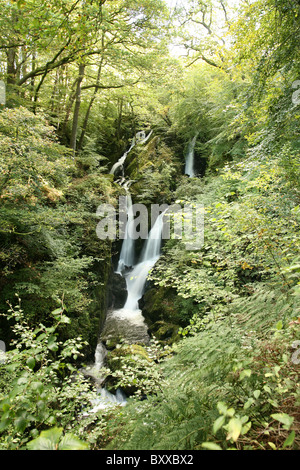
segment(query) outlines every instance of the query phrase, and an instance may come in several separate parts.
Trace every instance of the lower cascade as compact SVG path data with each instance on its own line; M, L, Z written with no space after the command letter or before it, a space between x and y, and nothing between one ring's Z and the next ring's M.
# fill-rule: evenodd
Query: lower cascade
M101 376L101 368L104 367L107 351L103 343L103 337L107 340L111 337L120 337L130 344L148 344L149 340L148 329L141 311L139 308L139 300L143 297L148 275L160 257L162 240L162 235L164 224L164 213L161 213L157 218L149 234L139 261L134 267L127 272L123 270L120 274L120 266L124 267L124 254L133 240L130 240L130 230L127 230L128 237L124 240L116 273L123 276L126 280L127 292L127 299L123 308L109 311L107 315L106 321L95 352L95 363L88 371L88 375L92 376L99 385L99 398L93 403L94 407L91 412L118 404L123 406L127 402L124 393L118 389L115 396L100 386L106 377ZM127 199L128 207L128 224L132 222L131 217L132 212L130 205L132 202L130 194Z
M124 308L130 311L134 311L138 310L138 302L141 298L144 292L144 289L148 274L158 260L160 256L162 238L163 224L163 219L164 213L161 213L158 217L154 225L149 234L145 248L142 254L142 258L139 264L136 265L131 272L126 275L126 280L128 295L128 297Z

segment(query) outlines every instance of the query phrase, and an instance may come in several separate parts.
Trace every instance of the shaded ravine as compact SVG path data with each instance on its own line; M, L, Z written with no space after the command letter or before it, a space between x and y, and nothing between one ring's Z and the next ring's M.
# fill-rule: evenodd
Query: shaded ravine
M101 409L118 404L121 405L126 405L126 398L121 390L117 390L116 395L113 395L101 386L105 379L100 370L105 366L105 362L107 351L104 345L104 341L108 341L115 338L123 338L129 344L148 344L150 339L148 333L148 329L141 311L138 306L138 302L143 295L148 275L150 271L159 259L162 239L163 219L164 214L161 214L157 219L150 233L140 262L131 270L127 272L124 276L126 280L128 295L124 308L117 310L112 310L108 312L106 321L97 346L95 354L95 363L93 367L89 369L88 375L92 376L99 386L98 390L99 396L93 403L94 407L90 412L94 412Z
M153 268L160 257L161 251L164 212L159 215L150 231L138 263L134 266L135 252L134 238L132 235L132 226L134 219L131 194L128 188L130 183L123 180L120 182L126 190L127 220L125 231L125 235L120 254L117 269L114 273L125 279L127 288L127 299L122 309L112 310L108 311L105 323L99 339L95 353L95 364L85 370L85 374L92 377L98 385L98 398L93 402L94 408L89 412L94 412L101 409L118 404L123 405L126 403L126 398L121 390L117 390L116 395L111 394L102 385L105 379L101 370L105 365L106 361L107 351L105 345L110 340L114 342L117 339L122 338L127 344L142 344L147 345L150 340L148 333L148 328L139 306L139 301L143 296L149 272ZM149 138L152 132L141 142L145 143Z

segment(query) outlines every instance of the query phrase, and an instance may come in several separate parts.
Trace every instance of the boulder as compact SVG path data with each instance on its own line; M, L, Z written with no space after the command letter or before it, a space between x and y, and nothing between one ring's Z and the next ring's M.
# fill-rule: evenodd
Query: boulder
M152 324L149 328L149 330L152 336L154 336L161 344L166 345L171 345L180 340L180 337L178 333L179 331L179 325L174 324L165 322L163 321L159 321Z

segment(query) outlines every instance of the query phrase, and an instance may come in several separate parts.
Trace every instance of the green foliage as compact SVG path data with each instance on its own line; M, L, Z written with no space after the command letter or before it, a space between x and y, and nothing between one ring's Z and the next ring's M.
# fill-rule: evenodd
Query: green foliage
M118 345L109 355L108 362L109 368L104 370L108 377L107 381L109 388L117 389L120 388L126 392L129 396L139 398L154 395L161 391L164 383L161 371L159 365L162 360L165 359L169 352L169 347L161 348L157 340L153 339L150 346L144 347L137 345L130 345L126 344Z
M176 288L179 295L185 298L191 298L201 306L203 313L213 312L215 306L226 306L236 298L247 295L254 289L257 283L263 282L274 288L289 292L296 284L296 277L288 279L284 271L299 257L299 222L297 206L291 199L291 189L280 168L280 160L261 159L256 161L252 158L244 162L226 167L217 180L209 180L204 195L195 196L195 200L205 204L205 243L203 249L196 252L187 252L183 244L172 241L167 243L163 255L151 277L158 286Z
M80 337L61 342L58 337L58 330L60 325L70 323L70 319L65 315L63 307L52 312L55 322L54 326L47 327L41 323L35 330L29 327L24 312L19 304L15 308L11 307L8 313L9 317L15 322L13 328L16 339L14 343L14 349L10 349L7 353L4 362L0 364L0 444L2 449L24 449L27 445L31 449L56 448L63 428L74 427L84 407L88 407L95 394L88 383L76 369L75 364L77 358L82 356L82 350L85 344ZM87 447L73 435L66 434L59 442L59 449ZM59 426L56 433L48 427ZM40 431L45 431L38 437Z
M68 433L62 436L63 430L62 428L53 428L46 431L42 431L39 437L30 441L27 445L28 450L87 450L89 445L79 440L77 437L70 433Z
M266 158L258 148L252 149L248 160L224 167L219 177L207 178L204 186L202 181L192 201L205 203L206 213L205 243L201 251L187 252L184 244L173 239L165 245L163 255L151 275L152 283L158 286L159 291L176 289L178 295L195 303L191 319L180 331L185 340L173 346L174 357L163 363L163 373L166 383L156 397L151 398L136 409L134 405L128 408L112 432L119 432L108 448L161 450L214 449L276 449L299 448L297 410L299 400L298 371L292 357L294 340L299 337L298 327L299 297L297 288L299 284L299 222L297 200L281 165L281 157ZM183 197L188 184L185 180L178 191L182 196L182 203L191 201L190 193Z
M48 126L43 117L34 115L25 108L21 107L16 109L2 111L0 115L0 129L2 142L1 165L1 180L0 184L2 201L7 204L16 200L26 202L31 206L36 206L38 197L42 201L54 203L62 197L61 188L66 185L75 168L69 150L59 144L52 128ZM13 226L6 225L6 231L14 231Z
M195 150L196 156L196 167L200 166L198 159L206 159L211 169L221 166L227 161L238 160L245 155L246 143L244 133L237 118L241 112L241 98L245 92L245 85L238 75L235 80L223 71L219 70L212 70L207 65L199 64L186 74L183 79L180 90L172 99L169 113L174 131L186 144L196 135L198 136Z
M178 171L180 167L178 162L174 157L173 151L162 142L160 137L156 135L141 152L138 152L133 161L129 166L127 171L132 179L134 179L134 183L132 187L132 191L136 196L137 201L147 205L168 203L171 201L173 190L176 186L176 180L178 175Z
M0 184L2 202L0 212L2 223L0 238L1 283L3 287L1 294L1 312L5 311L7 299L12 302L16 291L22 296L23 305L32 324L42 321L49 325L49 313L59 306L62 298L69 314L74 320L70 329L61 328L62 337L70 338L80 330L86 339L90 338L91 331L94 327L93 310L93 289L106 280L106 266L101 266L101 260L110 256L110 247L97 239L95 214L98 206L101 202L115 203L115 196L111 181L101 173L96 172L96 163L90 161L86 173L82 174L83 161L73 160L68 149L59 143L53 129L41 115L35 115L24 108L2 110L0 117L0 129L2 141ZM1 337L9 343L10 335L6 333L8 323L1 319ZM98 271L99 275L98 280L95 273ZM82 156L83 160L88 150Z
M291 360L291 345L298 329L287 324L285 328L278 330L276 323L280 315L280 299L276 310L264 305L262 313L261 302L256 317L253 311L247 317L243 314L239 304L230 306L230 314L225 318L211 319L202 331L185 340L174 347L175 356L162 364L166 383L158 395L139 405L132 404L124 411L125 415L115 425L118 435L108 447L121 449L182 450L208 448L253 450L270 448L269 441L279 448L296 445L293 438L298 429L294 418L299 397L297 368ZM244 298L244 305L246 310L250 302ZM264 328L266 317L269 323L268 327ZM279 429L275 421L282 423Z
M299 354L300 245L299 236L299 103L294 92L299 79L299 3L295 0L258 0L240 3L235 19L226 1L187 2L173 14L180 23L175 35L188 51L187 61L167 58L166 38L171 26L164 3L156 0L83 2L39 1L2 2L0 60L7 86L7 107L0 112L0 217L1 338L7 342L8 350L0 366L0 445L2 449L87 449L216 450L299 449L299 373L297 369ZM106 288L111 265L112 244L96 239L96 210L100 203L115 204L120 190L107 171L125 150L137 130L153 128L155 134L144 150L137 146L127 159L126 175L131 178L134 200L148 205L154 203L205 204L205 244L199 251L187 251L185 242L173 238L164 245L163 255L151 274L151 290L145 298L153 330L163 333L172 326L183 338L169 349L122 345L109 354L108 384L114 389L121 386L133 396L127 407L101 411L95 414L84 413L96 396L91 386L77 370L87 351L91 356L106 309ZM196 168L203 178L188 179L182 175L186 146L197 133ZM7 310L7 299L12 306L16 291L22 296L22 305Z

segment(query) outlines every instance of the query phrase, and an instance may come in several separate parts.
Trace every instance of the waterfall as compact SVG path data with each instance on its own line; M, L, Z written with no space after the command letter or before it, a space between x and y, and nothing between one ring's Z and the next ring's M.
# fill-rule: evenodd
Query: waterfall
M128 296L124 309L133 311L138 310L138 301L141 299L149 272L154 266L158 260L160 256L161 244L162 240L163 220L164 212L157 219L152 229L149 234L145 249L142 255L142 258L139 264L135 266L133 270L126 275L126 279Z
M101 372L101 370L105 365L105 360L107 355L107 351L103 343L102 342L98 342L95 353L95 361L93 365L85 367L86 368L81 369L84 375L88 377L92 377L97 384L101 385L105 379L105 378Z
M110 174L115 175L117 170L120 168L122 168L123 174L124 176L124 164L126 160L128 155L135 145L136 144L136 140L134 138L133 140L130 147L116 163L115 163L110 172Z
M92 372L99 371L104 364L107 352L103 342L112 337L122 337L127 343L134 344L141 343L146 345L149 340L148 329L141 311L138 306L138 302L143 295L148 275L150 271L159 259L161 250L163 226L163 218L165 213L160 214L157 218L150 232L140 259L139 263L134 266L134 260L135 255L134 246L134 238L132 235L132 229L134 226L134 216L131 195L129 191L130 182L126 182L124 175L119 184L126 188L127 223L125 231L125 237L122 246L116 273L125 276L128 294L126 302L122 309L109 311L106 320L95 354L95 362ZM108 392L105 388L101 388L101 383L103 383L103 378L99 378L100 386L98 390L98 397L93 403L94 407L90 412L92 413L98 410L119 404L123 407L126 403L126 398L121 390L117 390L115 395ZM124 171L124 165L127 155L136 143L145 144L152 134L152 130L146 138L144 132L136 135L131 147L113 167L110 174L115 174L118 168L122 166ZM124 274L125 268L133 266L132 270Z
M132 201L131 194L127 189L126 203L127 209L127 216L128 218L125 232L125 236L120 255L118 264L117 273L122 275L123 270L126 268L132 267L134 263L134 240L132 234L132 230L134 221L134 217Z
M194 162L194 153L196 141L197 141L198 133L197 133L191 142L189 143L186 157L185 174L192 178L195 177Z
M144 132L142 140L140 143L143 145L145 145L150 138L153 133L153 130L152 129L148 135L147 137Z
M146 132L142 131L136 134L135 138L133 138L130 148L123 155L113 166L110 172L110 174L115 175L118 169L122 167L122 172L124 177L124 165L126 161L128 155L135 146L136 145L145 145L151 136L153 132L152 129L148 135L149 136L146 136Z
M161 250L163 225L163 218L165 213L161 213L157 218L150 232L140 259L139 263L134 266L132 270L123 275L126 281L127 291L128 292L127 299L123 308L116 310L112 310L108 312L105 324L101 336L100 341L106 341L113 338L121 337L131 344L136 344L138 343L147 344L149 341L148 329L141 311L138 304L143 295L148 275L150 271L159 259ZM128 244L125 239L123 245Z
M119 388L116 392L116 395L110 393L107 389L103 388L98 390L99 396L97 399L92 401L92 405L94 405L94 409L93 407L88 413L85 414L86 417L89 414L98 412L100 410L104 410L108 408L113 407L117 405L125 406L127 402L127 398L123 392Z

